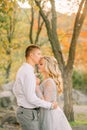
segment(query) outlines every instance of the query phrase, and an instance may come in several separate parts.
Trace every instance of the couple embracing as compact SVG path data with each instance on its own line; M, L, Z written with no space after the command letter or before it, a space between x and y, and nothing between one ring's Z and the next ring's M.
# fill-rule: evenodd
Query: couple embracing
M22 130L72 130L66 117L63 112L60 108L57 103L57 101L58 93L59 95L62 91L60 76L61 76L60 73L56 59L54 57L44 56L42 57L40 48L38 46L34 45L31 45L26 48L25 53L26 62L20 67L17 73L15 84L13 90L14 93L16 97L17 101L18 109L17 107L16 116L18 121L21 126ZM44 79L41 84L37 81L39 81L34 72L34 70L36 63L38 66L38 71L43 74L43 79Z

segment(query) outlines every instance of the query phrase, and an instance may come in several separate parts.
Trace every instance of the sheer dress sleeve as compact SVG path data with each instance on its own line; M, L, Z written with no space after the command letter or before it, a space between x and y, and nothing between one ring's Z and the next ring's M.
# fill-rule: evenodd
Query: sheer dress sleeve
M44 98L46 101L50 101L51 102L56 100L56 87L53 81L51 79L49 80L48 81L44 83L44 87L43 94Z
M52 79L48 79L47 81L42 84L42 85L37 87L36 92L38 97L47 101L51 102L56 101L56 94L57 90L56 92L56 86L53 80Z
M36 90L36 94L39 98L44 99L43 93L42 92L39 85L38 87L37 85Z

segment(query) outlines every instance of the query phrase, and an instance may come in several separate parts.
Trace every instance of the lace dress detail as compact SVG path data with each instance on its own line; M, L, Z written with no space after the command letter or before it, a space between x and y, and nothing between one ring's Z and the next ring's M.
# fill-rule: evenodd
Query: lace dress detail
M53 80L53 79L50 78L46 80L40 85L40 88L42 92L42 94L45 100L48 101L53 102L51 101L56 101L57 99L57 93L56 86Z
M58 107L57 109L51 110L50 110L43 108L40 109L40 126L41 130L72 130L67 119L62 110ZM40 91L37 92L38 96L41 98L43 97L45 100L50 102L57 101L57 95L58 97L57 92L57 88L55 83L53 79L49 78L47 79L41 83L40 87Z

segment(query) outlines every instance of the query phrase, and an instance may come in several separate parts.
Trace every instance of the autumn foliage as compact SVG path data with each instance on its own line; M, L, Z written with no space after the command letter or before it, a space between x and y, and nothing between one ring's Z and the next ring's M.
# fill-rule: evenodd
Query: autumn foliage
M5 0L1 0L0 3L1 6L0 7L1 12L0 13L0 54L1 52L0 61L0 75L2 75L0 82L2 83L2 81L4 82L3 78L5 77L5 73L7 65L11 60L12 64L10 71L10 75L9 79L12 80L14 79L16 71L17 71L18 67L24 60L24 55L23 53L26 46L30 44L29 33L30 24L29 20L30 14L30 10L27 9L27 10L20 9L16 2L12 2ZM58 14L59 19L57 21L59 26L57 29L58 36L61 43L61 47L66 64L67 62L68 53L70 45L70 41L72 34L72 30L74 23L73 17L74 19L75 15L69 16ZM87 18L86 16L84 23L78 42L76 51L75 62L74 64L76 69L82 69L80 70L86 72L87 64L87 31L86 27L87 23ZM48 40L47 33L45 27L45 23L42 28L38 43L38 44L42 46L41 48L44 55L53 55L53 53L50 45ZM37 34L38 24L37 16L35 13L34 25L33 27L34 31L33 38L35 38L36 32ZM13 30L9 30L13 27L15 27L12 36L11 33ZM8 34L10 34L11 42L9 42L8 38ZM68 27L67 25L68 22ZM10 51L10 56L9 54ZM70 19L72 20L69 20ZM14 25L16 26L13 26Z

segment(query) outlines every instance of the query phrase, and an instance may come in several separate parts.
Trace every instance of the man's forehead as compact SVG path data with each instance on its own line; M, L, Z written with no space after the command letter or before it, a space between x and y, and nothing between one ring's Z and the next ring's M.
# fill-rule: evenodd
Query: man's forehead
M32 52L35 53L41 53L41 50L39 49L33 49Z
M31 51L42 51L38 48L36 48Z

